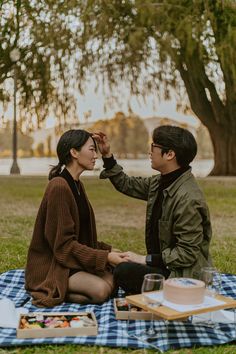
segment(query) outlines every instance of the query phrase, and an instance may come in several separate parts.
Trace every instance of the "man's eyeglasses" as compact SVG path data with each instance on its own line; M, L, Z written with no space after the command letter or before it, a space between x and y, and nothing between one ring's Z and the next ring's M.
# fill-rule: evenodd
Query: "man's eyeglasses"
M167 149L167 150L171 149L165 146L153 143L151 143L151 152L153 152L155 146L156 147L162 149Z

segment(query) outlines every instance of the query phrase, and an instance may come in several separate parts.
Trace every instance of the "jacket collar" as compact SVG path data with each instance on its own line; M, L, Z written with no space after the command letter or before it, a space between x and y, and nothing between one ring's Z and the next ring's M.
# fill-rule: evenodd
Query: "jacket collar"
M164 193L168 193L171 197L174 194L179 187L184 182L192 176L191 170L192 170L191 166L190 168L178 177L170 186L165 189L164 188ZM151 192L155 192L158 188L160 184L161 174L157 174L159 175L154 175L151 181L151 184L150 188Z
M193 176L191 170L193 169L191 168L185 172L175 181L167 188L165 189L165 193L168 193L170 197L172 197L181 185L184 183Z

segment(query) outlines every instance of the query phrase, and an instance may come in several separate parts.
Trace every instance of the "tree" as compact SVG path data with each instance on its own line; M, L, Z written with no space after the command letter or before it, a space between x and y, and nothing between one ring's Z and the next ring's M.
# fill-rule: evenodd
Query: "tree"
M126 158L132 155L135 159L141 154L146 156L148 149L148 141L149 139L148 132L141 118L131 112L127 117L123 112L117 112L113 118L108 120L100 120L94 123L91 128L91 131L101 131L105 133L109 136L111 143L111 150L115 153L118 158Z
M127 128L127 120L125 114L122 112L117 112L112 120L110 124L112 128L113 134L112 140L113 140L114 151L120 159L121 157L126 158L127 156L126 138L128 129Z
M44 145L41 141L36 147L35 152L36 156L40 157L44 157L45 156L45 152Z
M131 92L136 95L145 95L155 90L159 97L169 98L175 90L178 94L178 99L181 106L185 101L185 109L189 105L194 113L208 129L212 140L215 160L215 164L211 174L216 175L236 175L236 121L235 117L236 105L236 0L152 0L148 1L138 0L88 0L81 3L81 20L84 30L82 34L84 43L86 44L80 66L89 68L94 72L98 72L109 84L111 90L117 87L121 82L125 81L129 83Z
M23 118L18 122L24 130L30 130L40 126L49 112L54 114L60 123L74 119L76 114L76 99L74 95L75 89L82 89L81 80L85 74L82 67L77 66L77 60L83 47L80 34L82 30L77 19L79 14L78 9L79 0L66 0L62 1L44 0L39 1L27 0L0 0L0 101L4 107L10 99L9 88L10 82L9 78L13 77L14 67L16 68L19 104L21 112L19 116ZM12 50L18 50L20 56L15 65L11 58Z
M51 147L52 143L52 136L50 135L48 135L46 142L47 146L46 153L47 151L47 156L50 157L52 156L52 145Z
M127 118L127 128L128 126L126 137L126 146L127 152L128 154L132 154L134 158L138 158L139 154L147 156L148 151L148 147L149 135L147 130L142 119L138 116L131 112L130 113Z
M0 129L0 154L2 154L2 153L6 156L10 153L12 144L12 135L10 123L9 121L4 128ZM33 142L33 138L28 135L24 134L21 131L18 135L18 143L19 149L23 151L25 157L31 155L31 149Z

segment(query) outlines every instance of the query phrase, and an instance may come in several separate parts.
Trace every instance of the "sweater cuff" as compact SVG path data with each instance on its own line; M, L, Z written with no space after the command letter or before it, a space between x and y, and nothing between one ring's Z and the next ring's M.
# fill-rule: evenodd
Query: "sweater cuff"
M112 156L108 158L102 157L103 163L104 163L103 166L106 170L109 170L113 168L117 162L116 161L114 158L113 154Z
M112 248L112 246L108 244L104 243L106 242L98 241L97 243L98 249L104 250L108 250L110 252Z
M102 273L104 272L106 267L108 263L108 257L109 251L107 250L96 250L98 251L98 255L96 260L95 271L96 269L96 274Z

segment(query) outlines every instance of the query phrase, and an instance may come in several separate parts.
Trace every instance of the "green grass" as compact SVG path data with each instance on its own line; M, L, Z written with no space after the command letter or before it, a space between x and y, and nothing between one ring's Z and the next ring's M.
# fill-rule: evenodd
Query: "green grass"
M0 273L10 269L23 268L25 264L27 251L31 236L36 215L47 181L45 177L0 176ZM123 250L131 250L145 254L144 237L145 209L145 202L130 198L118 193L108 181L88 177L83 179L86 189L95 212L99 239L112 244L116 248ZM236 219L235 215L236 207L236 178L208 178L200 179L199 183L204 191L210 209L213 228L213 236L211 251L215 266L222 272L236 273ZM0 354L7 353L17 354L44 353L48 354L55 353L70 354L74 353L91 354L117 354L130 353L134 354L153 353L153 350L137 350L117 348L113 349L104 347L69 345L58 346L46 345L7 349L0 349ZM236 345L225 345L216 347L205 347L173 351L169 353L187 354L194 353L230 354L236 352Z

